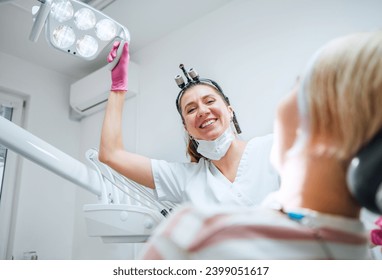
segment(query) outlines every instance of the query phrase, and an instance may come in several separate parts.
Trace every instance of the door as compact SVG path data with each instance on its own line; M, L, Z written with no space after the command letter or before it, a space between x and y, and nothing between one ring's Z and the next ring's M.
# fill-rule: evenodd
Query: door
M10 252L12 242L11 237L12 222L15 215L14 211L17 192L17 176L18 158L17 154L7 149L0 144L0 259L11 259L11 256L6 252ZM22 98L15 95L5 93L0 90L0 117L3 117L13 122L18 125L22 124L24 101ZM6 133L6 131L0 131L0 133Z

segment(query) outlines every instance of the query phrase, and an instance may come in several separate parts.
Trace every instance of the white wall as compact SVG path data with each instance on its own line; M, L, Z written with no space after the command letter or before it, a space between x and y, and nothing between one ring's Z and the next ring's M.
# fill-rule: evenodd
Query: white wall
M173 78L176 74L180 74L179 63L184 63L187 68L195 67L201 76L217 80L229 97L236 112L245 139L272 132L272 120L278 100L288 91L314 51L324 43L337 36L361 30L369 30L382 26L382 18L380 14L382 7L382 1L376 0L265 0L237 0L212 13L133 54L132 58L141 66L141 96L139 100L138 111L139 132L137 151L153 157L179 161L185 159L185 153L182 124L174 105L178 90ZM153 141L158 141L158 145L152 145Z
M25 159L22 158L17 189L19 196L15 202L14 221L13 239L10 244L11 252L15 259L21 259L25 251L37 251L39 259L72 259L72 247L75 193L76 186L41 167ZM36 66L14 57L0 53L0 84L3 90L8 89L12 92L17 92L27 98L26 121L24 128L65 152L73 156L78 155L80 136L80 124L69 120L69 105L68 101L69 86L72 81L66 77L54 72Z

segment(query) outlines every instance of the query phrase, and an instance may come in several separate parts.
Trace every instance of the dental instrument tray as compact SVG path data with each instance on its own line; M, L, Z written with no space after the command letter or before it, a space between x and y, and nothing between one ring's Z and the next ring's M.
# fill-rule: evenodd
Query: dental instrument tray
M96 170L102 185L102 193L100 197L100 203L84 205L83 209L86 223L88 236L95 237L100 237L104 243L134 243L145 242L159 224L172 210L177 205L167 202L158 201L151 190L123 176L98 160L98 151L94 149L89 149L86 154L86 158Z

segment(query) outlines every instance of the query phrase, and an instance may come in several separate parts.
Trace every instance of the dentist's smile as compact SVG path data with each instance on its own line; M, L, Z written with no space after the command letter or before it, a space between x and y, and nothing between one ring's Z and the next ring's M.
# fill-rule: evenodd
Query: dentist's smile
M207 127L211 125L217 121L217 119L209 119L205 121L198 127L201 128L202 128L202 129Z

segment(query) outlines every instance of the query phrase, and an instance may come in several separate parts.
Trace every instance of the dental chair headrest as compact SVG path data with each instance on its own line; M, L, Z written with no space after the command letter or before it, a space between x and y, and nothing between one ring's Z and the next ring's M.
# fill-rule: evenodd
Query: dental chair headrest
M382 128L374 138L361 149L352 160L347 171L347 179L349 190L361 206L377 214L382 214Z

